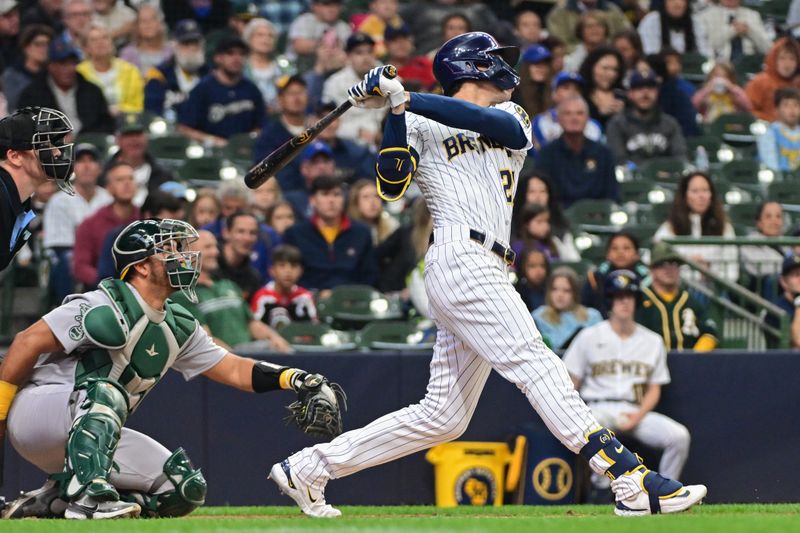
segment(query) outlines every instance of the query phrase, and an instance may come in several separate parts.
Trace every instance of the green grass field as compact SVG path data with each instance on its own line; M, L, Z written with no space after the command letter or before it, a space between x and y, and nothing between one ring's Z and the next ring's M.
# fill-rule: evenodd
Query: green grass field
M763 532L800 531L800 504L772 505L702 505L684 514L634 518L621 518L614 516L611 506L591 506L474 508L439 509L432 507L342 507L343 517L331 520L315 520L302 516L296 507L221 507L201 509L189 517L178 519L93 522L89 528L85 522L69 522L61 520L0 521L0 530L23 533L34 532L85 532L176 533L202 531L231 533L265 531L276 532L330 531L339 532L346 531L392 533L440 532L564 532L591 533L599 531L627 532L632 531L683 533L691 531L714 532Z

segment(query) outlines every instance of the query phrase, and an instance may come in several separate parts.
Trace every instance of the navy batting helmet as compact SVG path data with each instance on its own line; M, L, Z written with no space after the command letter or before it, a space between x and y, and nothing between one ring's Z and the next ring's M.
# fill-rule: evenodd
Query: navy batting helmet
M612 271L606 276L604 286L604 293L606 300L606 307L609 311L612 307L613 299L617 295L625 293L635 295L638 304L641 297L640 284L639 276L631 270L623 269Z
M446 95L450 94L453 87L457 82L464 80L489 80L501 89L514 89L520 82L520 78L513 68L518 61L520 54L519 48L514 46L500 46L492 36L483 32L469 32L454 37L446 42L435 55L433 66L434 75L441 85Z

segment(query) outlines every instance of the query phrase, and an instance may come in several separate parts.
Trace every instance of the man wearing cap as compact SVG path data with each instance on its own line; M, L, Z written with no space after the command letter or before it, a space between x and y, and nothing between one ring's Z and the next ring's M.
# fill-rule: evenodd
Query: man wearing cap
M284 191L284 198L291 203L297 216L302 218L312 216L309 203L309 192L311 191L313 182L320 176L336 176L336 165L333 152L329 145L320 140L316 140L303 150L299 158L300 162L300 173L303 179L303 188L288 191Z
M112 197L104 188L96 186L101 170L100 155L93 145L86 143L75 146L74 179L72 183L76 194L70 195L62 191L56 192L45 206L43 218L43 245L50 262L50 276L48 286L50 293L50 302L59 304L68 295L74 292L74 284L72 274L72 255L77 227L88 217L113 201Z
M789 318L790 332L790 346L793 348L800 348L800 313L797 312L797 308L800 307L800 255L794 252L790 252L785 255L779 280L782 291L772 302L786 312ZM779 323L775 320L774 315L768 315L767 322L774 327L779 327ZM770 339L769 345L772 347L777 347L774 340Z
M628 88L627 95L628 103L623 111L614 116L608 123L606 133L608 145L619 163L630 161L636 164L653 157L669 157L686 158L687 154L686 142L679 124L673 117L661 112L658 102L660 81L653 70L645 67L633 71L627 81Z
M585 83L582 77L576 73L563 71L552 80L552 97L553 106L546 111L535 116L532 121L533 145L534 153L546 144L559 138L564 131L558 122L557 109L559 103L570 97L581 96ZM585 137L598 143L602 138L602 127L595 119L589 118L583 133Z
M375 156L370 148L348 139L341 138L337 133L343 118L339 118L334 121L318 135L317 140L324 142L331 148L335 165L336 175L351 184L361 178L373 179L375 171ZM332 103L322 103L316 110L314 120L320 120L337 106Z
M0 270L3 270L31 237L29 227L35 216L30 199L38 187L53 179L60 189L72 194L73 190L69 181L72 171L72 144L65 144L64 138L72 132L72 126L64 114L50 108L25 108L0 120Z
M651 259L651 284L642 288L644 299L636 314L636 321L660 335L668 351L677 350L691 350L702 352L713 350L718 345L717 328L713 319L708 316L706 307L699 302L681 284L680 271L681 257L668 243L657 243L652 250Z
M424 55L415 55L415 46L414 39L409 26L404 23L398 27L387 25L383 38L384 43L387 53L387 63L395 66L405 88L410 91L432 90L437 83L432 70L432 60Z
M137 193L133 204L141 205L148 193L157 190L164 183L175 179L173 174L158 163L156 159L148 152L149 138L147 126L141 114L125 114L120 116L116 140L118 148L109 161L108 166L120 161L130 164L134 170L134 175L137 186Z
M347 39L345 49L347 56L347 64L337 72L331 75L324 83L322 95L322 102L333 102L339 105L347 99L347 92L349 88L356 84L373 68L378 64L374 51L374 41L365 33L355 33ZM387 109L374 109L359 107L348 111L347 119L340 125L339 136L346 139L350 139L363 144L374 144L378 132L382 121Z
M309 12L303 14L296 18L289 28L288 35L289 49L287 54L291 57L303 56L312 58L321 40L327 39L344 43L351 34L350 26L340 19L342 12L342 0L312 0Z
M19 55L18 38L20 31L20 20L18 2L15 0L0 0L0 72L14 63Z
M156 67L151 68L145 75L145 90L144 104L145 110L160 116L174 116L177 112L175 108L188 98L189 93L208 72L208 67L205 61L203 36L196 21L189 19L178 21L174 34L174 52L172 57Z
M558 122L563 131L560 137L542 147L536 158L536 167L550 177L563 206L567 207L578 200L587 198L620 200L615 172L615 161L610 149L603 144L586 138L585 132L589 119L589 108L585 100L580 96L572 96L560 101L557 111Z
M237 37L226 37L219 42L213 56L215 67L213 71L202 79L190 93L188 99L178 108L178 131L186 136L204 144L216 146L226 146L228 138L235 134L256 131L261 128L266 112L262 95L257 86L243 76L246 56L248 49L246 43Z
M47 75L34 79L21 93L18 104L20 108L28 106L44 106L61 111L68 117L77 133L96 132L111 133L114 129L114 124L103 92L98 86L86 80L76 69L79 59L79 54L73 46L59 37L51 42L49 52L49 63L47 67Z

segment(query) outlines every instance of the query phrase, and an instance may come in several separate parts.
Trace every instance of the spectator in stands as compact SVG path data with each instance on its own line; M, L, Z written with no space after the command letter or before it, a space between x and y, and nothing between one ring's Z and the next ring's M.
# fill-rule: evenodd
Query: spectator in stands
M549 35L540 42L549 49L552 55L551 68L554 73L559 73L564 70L564 63L566 55L566 46L561 40L554 36Z
M424 258L429 246L429 239L432 232L433 224L431 216L424 199L420 195L407 209L411 209L411 222L404 225L387 237L376 249L379 267L378 290L384 293L399 293L402 299L410 299L412 304L427 317L427 297L422 276L424 269Z
M259 88L268 111L273 112L278 110L277 91L276 82L282 73L281 69L273 58L277 36L274 27L268 20L261 18L253 18L245 27L242 35L243 39L248 45L250 50L244 75L253 82Z
M135 205L141 205L145 198L149 193L158 189L162 184L175 179L172 172L162 166L149 152L149 134L147 124L141 114L130 114L120 115L116 141L118 149L111 157L108 164L113 164L119 160L132 166L137 186L137 194L134 200Z
M663 52L657 55L651 55L646 58L647 63L655 74L660 84L658 88L658 101L661 111L673 117L679 124L684 137L699 135L700 131L697 122L697 112L691 102L691 95L695 91L692 85L680 77L681 67L679 54L676 56L673 50L666 48ZM686 89L685 85L690 85L692 89ZM667 65L672 65L672 71Z
M111 133L114 129L114 121L110 114L105 96L98 86L88 81L77 72L78 54L74 47L58 39L51 41L49 52L49 63L47 67L47 76L36 78L21 92L17 107L36 106L50 107L62 111L70 120L76 133L95 132Z
M133 204L136 188L133 168L125 162L119 162L106 169L105 176L106 189L113 199L112 203L99 209L92 215L87 218L77 227L73 257L75 279L84 284L84 289L90 289L98 283L98 264L103 248L104 241L107 233L116 227L125 225L139 219L139 209Z
M591 10L598 10L604 14L607 27L607 35L612 35L631 26L620 9L614 3L604 0L568 0L564 5L558 5L551 10L546 19L548 31L566 43L568 52L572 52L578 46L581 36L577 30L582 14Z
M531 312L545 304L545 295L546 281L550 272L550 265L547 256L542 250L535 248L530 248L522 251L517 258L517 262L518 280L515 284L515 288L530 312Z
M370 0L368 5L369 9L368 13L358 15L354 15L351 19L351 23L355 32L365 33L371 37L375 43L375 53L376 57L383 57L387 54L387 49L384 42L386 31L392 28L400 28L405 24L399 14L399 4L398 0Z
M350 26L340 19L342 8L342 0L311 0L310 11L296 18L288 30L289 52L290 56L298 56L308 58L312 58L321 41L336 41L343 44L351 34Z
M311 292L297 284L303 273L302 258L300 250L293 246L287 245L280 245L273 250L272 261L269 273L272 280L254 294L250 302L251 309L254 318L275 329L279 329L295 321L304 321L319 322L313 296Z
M219 253L216 237L208 231L200 230L198 239L189 245L190 250L200 252L202 264L195 288L198 300L196 304L191 302L182 291L176 291L170 298L187 309L207 332L212 336L217 344L227 348L231 348L254 341L266 341L269 345L269 349L279 352L291 352L289 344L271 327L253 317L248 304L240 295L238 286L230 280L220 276Z
M793 87L785 87L776 91L774 96L777 119L768 126L765 133L757 137L758 155L762 163L771 169L778 171L794 171L800 167L800 89Z
M585 131L589 120L588 106L581 96L573 96L565 99L558 104L558 122L563 132L559 138L543 146L536 157L536 167L549 176L557 186L560 200L566 208L579 199L590 198L619 200L619 195L616 177L614 156L608 147L585 136Z
M681 283L680 270L682 258L672 247L665 243L658 243L653 247L650 264L651 282L650 286L642 286L643 300L635 315L636 322L659 334L663 340L667 351L676 350L692 350L702 353L713 350L718 346L717 327L713 319L707 314L707 306L697 300Z
M561 203L549 177L539 169L534 169L520 176L516 199L512 215L512 226L511 230L513 239L518 238L517 232L519 227L522 209L529 204L537 204L548 207L550 218L551 233L562 239L565 234L570 232L570 226L564 214Z
M570 54L566 56L564 64L564 69L573 72L577 72L589 53L607 44L611 35L606 18L602 12L594 10L590 10L581 14L575 30L580 40Z
M619 51L624 61L625 69L625 78L634 69L638 63L645 55L643 48L642 40L636 30L632 29L623 30L612 36L611 43L613 48Z
M584 328L600 322L603 318L597 309L582 306L578 300L579 283L577 274L569 266L556 267L546 281L545 304L535 309L532 314L538 329L552 350L562 350L568 347L573 338Z
M550 214L548 208L544 205L532 203L525 205L522 209L520 217L520 227L518 231L518 240L512 243L512 248L517 254L517 268L524 266L518 261L525 249L534 249L542 251L550 262L557 261L564 261L571 262L581 260L580 255L575 247L572 235L568 230L560 236L554 235L550 221Z
M560 103L569 99L581 96L584 85L584 79L578 74L567 72L560 72L553 81L552 98L553 106L533 118L532 127L534 150L538 151L546 144L556 140L562 135L563 130L558 121L557 108ZM599 142L602 137L602 127L596 120L590 118L587 122L583 134L588 139Z
M124 44L128 41L137 21L137 13L133 8L129 7L121 0L93 0L94 12L93 19L93 23L105 28L110 34L111 39L115 45L119 45Z
M376 156L374 152L374 148L365 146L348 139L341 138L338 134L338 129L343 119L339 118L334 121L318 135L317 139L324 142L332 149L335 165L336 175L349 183L362 178L373 178L375 173L375 166ZM314 120L319 120L337 107L332 103L324 103L317 108Z
M190 93L186 101L178 108L178 131L199 142L216 146L226 146L228 138L235 134L257 131L261 128L265 117L265 105L259 89L250 81L243 77L245 58L248 51L247 45L239 38L232 37L221 39L214 51L214 70L200 81Z
M533 117L547 110L552 104L551 92L554 73L551 69L551 61L552 57L550 52L544 45L534 44L525 49L522 55L522 64L519 70L521 80L511 99L523 107L529 116Z
M625 64L621 55L617 50L607 47L601 47L591 52L581 66L579 73L585 82L584 91L584 97L589 105L590 117L596 120L605 129L608 122L612 117L624 109L625 103L622 85L625 73Z
M320 291L320 297L325 297L329 289L344 284L362 284L375 285L378 273L376 257L369 228L359 222L351 221L344 211L344 191L340 180L327 176L320 176L311 183L310 200L313 212L311 219L301 220L285 231L284 242L296 246L302 252L304 272L299 284L307 288Z
M230 280L240 287L241 294L245 301L249 301L252 295L263 285L265 270L263 273L252 266L251 258L259 238L259 224L255 216L246 211L237 211L226 218L225 226L222 233L222 240L221 253L219 259L219 276Z
M629 284L636 281L628 271L617 271L617 275L629 283L610 296L610 313L608 319L583 330L575 338L562 358L575 386L601 424L609 429L635 438L647 446L663 450L658 470L673 479L678 479L689 454L691 436L685 426L653 410L659 402L662 386L670 382L666 351L659 336L634 321L637 301L641 294ZM609 486L609 479L594 473L590 481L596 489Z
M136 66L142 76L146 76L150 70L157 67L172 57L174 48L167 38L167 30L161 10L156 6L149 4L143 4L138 10L132 32L132 42L120 50L119 58Z
M0 72L16 62L21 47L18 44L18 37L20 34L20 19L18 2L14 0L6 0L0 3Z
M214 223L219 219L221 211L221 203L215 190L209 188L205 188L198 191L194 200L191 205L188 221L194 227L199 229Z
M231 1L227 0L198 1L194 0L161 0L160 5L168 26L174 31L182 20L193 19L198 23L203 34L224 27L227 23L232 11Z
M776 288L773 282L772 276L780 274L781 267L785 253L790 250L766 243L760 246L749 245L740 247L739 252L741 262L750 278L749 288L770 300L776 295ZM776 201L766 201L759 204L755 222L755 229L749 233L747 237L766 241L784 236L784 212L780 203Z
M304 78L298 75L280 77L276 85L280 114L265 123L255 144L253 150L254 163L260 161L275 149L296 135L300 134L306 128L308 100L307 84ZM276 177L283 192L302 189L304 185L299 169L299 161L297 157L283 169L277 173Z
M275 203L282 199L282 194L276 178L271 177L254 190L252 189L250 209L260 222L264 222L267 210Z
M56 37L73 46L78 51L80 60L84 59L81 48L81 36L92 20L93 8L91 0L65 0L62 9L64 28L62 32Z
M644 55L657 54L661 52L663 48L669 47L681 53L699 53L708 58L713 57L712 51L708 47L708 41L705 33L705 29L698 16L694 15L688 0L664 0L657 9L649 12L641 21L638 27L638 32L641 37Z
M668 77L675 81L678 87L684 94L690 98L694 95L697 90L695 84L686 79L683 75L683 55L672 48L664 48L660 54L665 64L666 73L665 77Z
M734 68L730 63L718 62L708 73L704 85L697 90L692 98L693 105L703 117L703 123L709 124L721 115L736 112L752 113L752 106L746 91L737 85L736 74Z
M343 103L347 98L347 89L356 84L373 68L378 65L374 51L374 42L368 35L361 33L355 33L348 38L345 47L347 55L347 65L337 72L331 75L324 83L322 97L323 102ZM385 109L362 108L353 108L349 113L349 117L340 124L338 131L340 137L364 144L374 144L381 126L382 121L385 114Z
M523 49L535 44L540 44L544 37L542 29L542 20L538 13L532 8L530 4L521 3L517 9L514 16L514 33L517 38L519 47Z
M790 332L790 346L795 349L800 348L800 313L796 311L800 304L800 255L790 252L785 255L779 280L780 282L781 292L772 302L787 313L789 318ZM769 315L767 319L768 323L774 327L780 327L773 315ZM774 341L769 343L774 346L776 343Z
M97 183L101 170L99 153L93 145L85 143L76 146L74 152L74 179L72 183L75 189L75 195L69 195L62 191L56 192L45 205L43 220L43 246L47 253L50 264L50 273L48 282L49 302L59 303L69 294L74 293L74 284L72 272L72 255L77 228L83 220L92 215L99 209L112 202L112 197L105 189L98 187Z
M84 78L100 87L103 91L112 114L142 112L144 107L144 84L142 76L134 65L116 57L114 45L110 33L102 26L92 24L83 36L82 44L87 58L77 66L77 70Z
M20 36L20 48L23 55L2 72L2 91L6 99L8 112L12 112L17 109L17 102L22 91L34 78L44 75L48 60L48 49L54 33L48 26L36 24L25 27Z
M203 51L204 47L204 41L197 22L193 20L184 20L179 22L174 32L174 51L173 56L157 66L149 70L145 76L144 102L145 110L159 116L163 116L173 123L177 112L177 107L185 101L191 91L208 71Z
M33 24L42 24L52 28L55 34L59 34L63 29L62 8L63 0L37 0L34 5L32 1L24 4L28 6L22 13L19 26L24 27Z
M774 95L778 89L786 87L800 87L800 75L798 71L800 64L800 46L794 39L786 37L776 40L766 56L764 63L764 70L747 82L745 90L751 102L753 113L757 118L771 122L776 121L776 115L774 103Z
M629 270L636 274L640 281L644 281L649 275L648 267L642 262L639 252L640 245L638 239L633 235L623 230L613 234L607 240L605 250L605 260L587 273L585 281L581 290L581 302L584 306L598 309L603 317L608 317L607 299L605 292L605 281L608 274L616 270Z
M321 141L314 141L304 150L298 158L300 162L300 171L304 185L302 189L296 189L284 192L284 196L293 206L299 219L311 215L310 193L313 181L322 176L336 177L336 165L331 148L325 143Z
M376 247L398 229L400 225L396 218L384 209L382 200L379 195L374 179L360 179L353 184L348 192L347 207L347 215L351 220L361 222L370 228L373 239L373 243Z
M741 6L741 0L719 0L719 4L711 4L698 17L703 26L703 30L708 40L708 45L698 49L708 51L710 57L733 62L739 57L745 55L762 54L766 53L770 46L770 41L760 15L757 11Z
M285 200L279 200L267 209L264 222L276 232L282 238L286 230L293 225L296 221L295 213L291 203Z
M719 236L731 238L735 237L734 229L728 219L723 207L722 201L710 176L702 171L692 171L684 176L680 181L673 201L668 220L661 225L654 236L654 241L659 241L665 237L686 236L697 238L704 236ZM732 283L737 283L739 275L737 247L716 245L679 245L674 248L684 257L692 260L711 270L712 273Z
M388 26L383 38L387 53L386 63L397 67L398 75L402 80L405 88L410 91L428 91L433 89L437 83L432 70L432 62L430 58L424 55L415 55L415 42L410 28L406 23L398 27Z
M448 15L441 19L441 40L440 45L454 37L461 34L473 31L471 19L462 12L456 12Z
M628 104L624 110L609 121L606 132L608 146L612 151L617 162L631 161L638 164L649 158L656 157L672 157L685 158L687 154L687 146L679 124L673 117L662 112L658 105L659 91L659 81L655 73L651 70L644 68L632 73L628 81L629 88L627 92Z
M224 25L203 34L206 41L206 52L208 53L214 50L219 42L224 39L234 37L243 39L243 32L245 27L257 14L257 9L255 5L248 2L241 2L236 1L231 2L232 8Z

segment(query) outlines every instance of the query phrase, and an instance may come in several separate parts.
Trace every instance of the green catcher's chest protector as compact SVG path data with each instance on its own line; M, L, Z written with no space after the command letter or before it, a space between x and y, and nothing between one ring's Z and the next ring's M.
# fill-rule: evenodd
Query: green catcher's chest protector
M166 315L160 323L150 320L133 293L124 281L116 279L105 279L98 287L105 292L112 301L112 305L100 305L89 310L83 317L83 330L95 346L83 353L76 369L75 382L76 388L89 378L103 378L115 380L127 393L131 414L139 403L172 365L182 348L197 328L197 322L185 308L168 300L165 305Z

